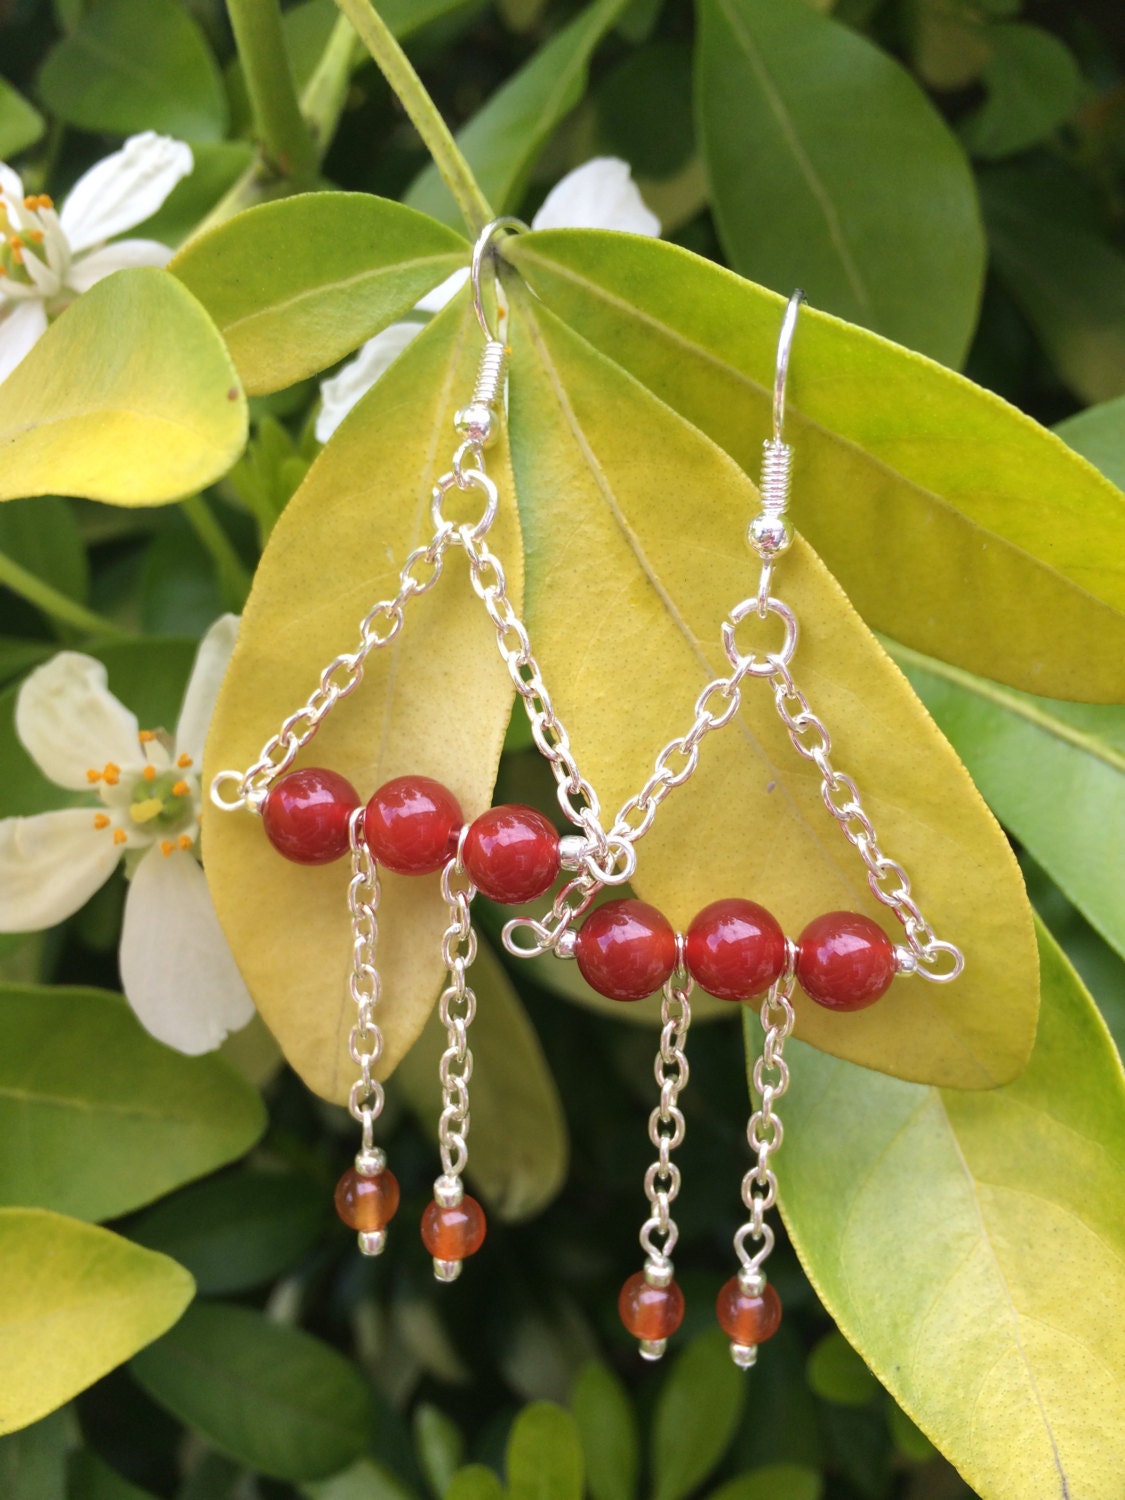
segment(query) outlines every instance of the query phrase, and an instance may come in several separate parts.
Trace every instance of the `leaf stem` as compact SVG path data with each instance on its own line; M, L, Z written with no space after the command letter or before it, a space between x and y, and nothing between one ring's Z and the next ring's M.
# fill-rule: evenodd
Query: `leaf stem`
M337 5L348 18L416 128L471 231L475 235L495 216L449 130L408 59L389 29L368 0L336 0Z
M256 131L268 161L299 191L314 188L318 173L317 149L301 113L285 43L278 0L227 0L228 12L254 116Z
M122 638L128 635L127 631L70 598L2 552L0 552L0 583L58 622L75 628L89 635Z
M346 16L339 15L320 58L300 97L301 109L321 156L326 152L336 132L347 96L353 63L358 47L355 31Z
M250 587L250 577L228 536L204 498L200 494L183 499L181 507L185 517L215 563L226 607L238 612L243 607Z

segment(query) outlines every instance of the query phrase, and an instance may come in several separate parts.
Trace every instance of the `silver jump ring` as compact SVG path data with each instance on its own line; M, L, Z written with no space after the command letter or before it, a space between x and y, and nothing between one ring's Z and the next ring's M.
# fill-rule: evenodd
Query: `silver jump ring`
M495 236L502 231L516 233L528 231L528 225L516 217L504 215L485 225L474 244L471 266L471 281L474 310L485 339L491 343L500 343L500 339L490 328L483 304L481 283L484 262L490 251Z
M745 599L731 610L729 619L722 624L721 632L725 653L739 677L746 675L769 678L777 671L778 665L787 666L794 654L798 639L798 622L792 610L780 600L772 597L766 600L766 613L777 614L785 626L785 637L780 649L761 658L756 657L752 652L744 656L739 652L735 638L735 627L751 613L759 614L758 598Z

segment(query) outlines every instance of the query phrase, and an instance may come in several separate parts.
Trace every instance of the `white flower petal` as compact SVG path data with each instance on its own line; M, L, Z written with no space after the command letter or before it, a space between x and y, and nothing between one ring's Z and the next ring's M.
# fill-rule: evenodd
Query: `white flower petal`
M532 221L533 229L580 228L619 230L656 237L660 235L660 221L645 204L631 176L628 164L619 158L599 157L589 161L564 176L550 192Z
M470 271L469 267L463 267L454 272L441 283L420 299L415 306L415 311L431 314L435 314L444 308L469 279Z
M57 296L62 286L61 278L55 270L29 249L25 252L22 264L37 298L46 300Z
M11 303L7 310L0 312L0 382L6 379L22 360L46 330L48 321L43 303L37 299Z
M178 182L193 170L192 150L184 143L150 131L128 138L121 149L96 164L78 180L62 207L60 221L74 252L84 250L136 226L158 210Z
M24 195L22 180L14 170L4 162L0 162L0 197L4 202L5 208L10 209L23 205Z
M92 286L117 270L142 266L164 267L171 258L173 251L159 242L140 239L131 239L116 242L83 255L72 263L66 278L67 285L79 293L86 291Z
M367 341L360 349L357 355L333 377L320 383L322 405L316 421L315 436L319 442L326 443L352 409L422 329L421 323L399 322L391 325Z
M142 1024L155 1038L186 1054L195 1055L215 1049L229 1032L247 1024L254 1014L253 1004L221 930L201 868L191 853L177 851L166 857L155 848L138 864L127 894L119 958L124 992Z
M176 750L191 755L198 765L201 759L207 732L221 683L234 647L240 622L239 616L227 613L214 622L201 640L187 687L175 736Z
M0 932L35 932L59 923L81 908L110 875L120 859L122 848L114 843L110 828L96 829L94 808L55 811L29 817L13 817L0 820Z
M140 770L145 761L138 739L138 720L108 691L106 669L99 661L78 652L61 652L29 675L18 693L15 718L17 734L34 761L52 782L72 790L90 790L87 769L101 770L107 762Z

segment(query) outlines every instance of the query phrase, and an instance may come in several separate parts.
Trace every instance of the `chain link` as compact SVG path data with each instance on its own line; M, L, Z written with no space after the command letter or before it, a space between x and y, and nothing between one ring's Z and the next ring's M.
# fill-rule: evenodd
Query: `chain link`
M457 857L446 864L441 875L442 892L451 917L442 939L442 957L448 971L448 981L439 999L439 1015L447 1033L448 1044L440 1060L439 1073L443 1094L443 1107L439 1122L439 1144L443 1173L447 1179L460 1178L468 1162L467 1138L470 1126L468 1087L473 1071L473 1056L468 1044L468 1031L476 1012L476 995L467 980L467 971L476 957L477 941L471 918L471 903L476 891L466 874L461 857L467 827L461 833Z
M348 901L353 937L353 962L348 984L349 993L357 1009L356 1020L349 1034L349 1054L360 1070L360 1076L351 1088L348 1104L349 1112L362 1128L362 1151L369 1154L373 1148L373 1126L384 1106L384 1089L372 1072L383 1052L383 1036L374 1014L380 997L380 981L375 962L377 935L377 913L380 891L377 868L365 840L363 830L364 808L354 809L349 821L349 837L352 873L348 888Z
M678 1105L679 1096L689 1079L689 1068L685 1048L691 1017L690 997L694 982L681 970L677 970L664 986L661 1015L662 1025L659 1048L654 1067L656 1081L660 1088L660 1101L650 1114L649 1134L658 1156L645 1173L644 1190L651 1208L651 1215L642 1226L639 1237L650 1267L660 1274L670 1271L670 1257L678 1237L678 1228L671 1214L671 1206L679 1193L681 1182L680 1168L671 1160L671 1152L681 1144L685 1135L685 1118ZM661 1244L657 1245L653 1236L660 1236Z
M784 1043L793 1030L795 1015L791 1000L794 984L795 948L788 944L786 968L764 998L760 1012L764 1034L763 1050L755 1062L752 1074L753 1089L760 1102L748 1120L747 1139L755 1161L742 1180L742 1197L750 1218L735 1234L734 1245L745 1278L754 1279L774 1246L774 1232L763 1216L777 1203L777 1181L769 1161L783 1142L783 1125L774 1107L789 1087L789 1070L783 1056ZM751 1252L746 1240L754 1241L758 1248Z

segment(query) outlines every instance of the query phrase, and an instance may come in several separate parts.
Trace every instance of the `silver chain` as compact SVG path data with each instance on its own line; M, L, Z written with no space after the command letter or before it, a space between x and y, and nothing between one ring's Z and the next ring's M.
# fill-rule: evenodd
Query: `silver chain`
M380 996L380 981L375 962L377 935L377 912L380 896L377 867L365 840L363 829L364 811L363 807L353 810L349 823L352 875L348 888L348 901L353 937L353 961L347 989L357 1009L356 1019L349 1036L349 1054L360 1070L360 1076L351 1087L348 1104L349 1112L362 1128L361 1158L368 1158L373 1152L373 1125L384 1107L383 1085L372 1075L383 1051L382 1031L374 1017Z
M763 1051L755 1061L751 1081L759 1103L748 1121L747 1137L755 1162L742 1179L742 1199L749 1213L749 1220L737 1230L733 1243L742 1266L741 1278L744 1289L755 1294L765 1282L760 1269L773 1248L775 1240L773 1229L763 1216L776 1204L777 1181L769 1160L783 1142L783 1125L774 1107L789 1087L789 1070L783 1056L784 1043L793 1030L795 1015L791 1000L794 984L795 951L791 942L788 946L786 968L765 996L760 1011L764 1035ZM752 1252L747 1245L748 1239L758 1247Z
M677 1101L690 1076L685 1047L691 1019L690 997L694 983L682 970L677 970L664 986L661 1015L662 1029L654 1070L661 1098L649 1117L649 1135L658 1155L645 1174L644 1189L652 1214L642 1226L639 1238L646 1255L646 1271L659 1279L672 1275L670 1257L678 1238L678 1228L670 1210L680 1190L682 1173L670 1155L685 1139L685 1119Z
M442 892L451 917L442 939L442 956L449 975L439 1001L439 1015L447 1034L447 1046L440 1061L439 1072L443 1095L443 1106L439 1122L439 1144L444 1182L439 1179L438 1193L447 1200L458 1195L454 1184L466 1168L468 1159L467 1138L470 1129L469 1086L473 1068L473 1056L468 1044L468 1030L476 1014L476 996L467 979L467 971L476 957L477 941L471 918L471 903L476 891L465 872L460 853L467 830L462 829L457 858L446 863L441 876Z

